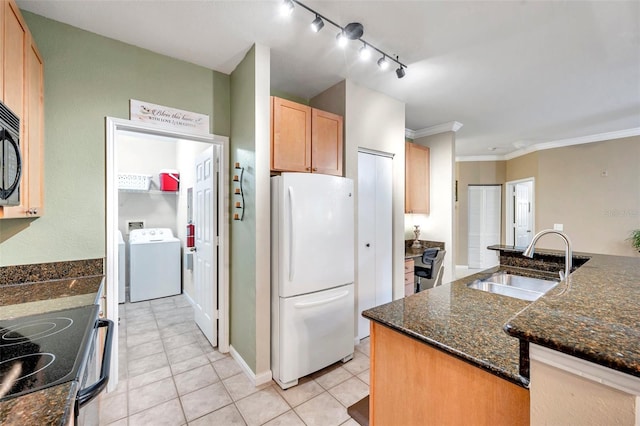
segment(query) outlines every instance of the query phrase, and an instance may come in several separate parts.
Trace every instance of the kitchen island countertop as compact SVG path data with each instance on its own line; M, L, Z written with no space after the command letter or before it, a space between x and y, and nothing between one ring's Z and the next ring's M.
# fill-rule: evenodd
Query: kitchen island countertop
M590 259L556 287L534 303L468 288L466 284L500 270L510 270L509 266L499 266L464 278L363 312L363 316L440 349L521 386L528 387L528 343L532 342L620 371L640 377L640 316L636 304L640 297L640 258L635 258L583 253L579 254ZM494 247L499 250L523 251L512 247ZM540 251L544 253L561 256L564 252Z
M508 336L502 329L503 325L515 314L528 306L530 302L468 288L467 284L477 279L488 277L492 273L498 271L501 267L495 267L485 271L364 311L363 316L440 349L521 386L528 387L528 378L521 376L519 370L519 361L520 349L518 339Z

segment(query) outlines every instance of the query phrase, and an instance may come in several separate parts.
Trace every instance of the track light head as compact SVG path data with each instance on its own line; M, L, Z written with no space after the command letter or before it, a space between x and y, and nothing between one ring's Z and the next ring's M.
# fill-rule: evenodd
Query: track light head
M365 43L360 49L359 51L359 55L360 59L365 61L370 59L371 55L371 51Z
M377 64L381 70L386 70L389 66L389 62L386 58L386 56L382 56L377 62Z
M315 32L319 32L324 26L324 22L317 14L315 18L312 22L311 25L311 29Z
M282 16L288 16L292 13L294 8L294 4L292 0L283 0L283 1L280 7L280 12Z
M346 36L345 35L344 31L340 31L337 35L336 37L337 43L339 47L344 48L347 44L348 40Z
M406 73L403 67L401 65L400 67L396 69L396 72L397 78L401 79L402 78L406 75Z

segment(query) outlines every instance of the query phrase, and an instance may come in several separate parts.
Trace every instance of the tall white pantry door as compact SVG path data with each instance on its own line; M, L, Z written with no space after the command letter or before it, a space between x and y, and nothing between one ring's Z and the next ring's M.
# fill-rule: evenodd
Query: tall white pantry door
M358 152L358 266L357 309L358 339L369 337L369 321L361 316L362 311L392 301L392 158L363 152Z

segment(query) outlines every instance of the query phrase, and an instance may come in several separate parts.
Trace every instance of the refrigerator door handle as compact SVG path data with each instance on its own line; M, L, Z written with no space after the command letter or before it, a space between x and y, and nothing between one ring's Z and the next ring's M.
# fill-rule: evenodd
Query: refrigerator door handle
M295 259L295 247L293 247L296 240L294 233L295 229L294 222L294 194L293 187L289 186L288 190L289 200L289 210L290 218L289 223L290 227L289 238L290 238L289 245L289 281L293 281L295 273L294 265Z
M303 302L295 303L294 306L296 308L307 308L329 303L342 298L348 295L349 294L348 290L343 292L337 295L324 299L316 301L310 302Z

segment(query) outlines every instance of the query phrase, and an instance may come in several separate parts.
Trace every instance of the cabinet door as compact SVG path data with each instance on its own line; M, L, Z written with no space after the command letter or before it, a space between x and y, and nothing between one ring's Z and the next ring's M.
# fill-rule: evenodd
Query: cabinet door
M43 61L31 37L29 37L30 42L27 47L26 66L26 103L25 107L27 151L28 156L26 160L28 172L28 191L26 195L28 202L28 213L30 217L43 215L44 202L43 192L43 160L44 106L43 95L44 97Z
M24 62L24 57L27 32L26 26L23 21L18 8L13 1L3 2L4 16L4 32L3 57L4 73L3 101L22 121L23 113ZM24 131L24 127L21 123L22 129L20 130Z
M28 155L28 146L26 118L27 111L24 103L25 83L25 49L28 33L27 28L16 5L13 1L4 1L2 5L3 13L3 24L4 28L2 44L2 55L4 68L3 75L3 103L20 118L20 149L22 157L22 174L20 186L20 206L0 207L0 218L28 217L28 178L29 174Z
M312 171L314 172L339 176L343 176L343 117L324 111L316 109L312 109Z
M5 6L3 3L0 7L0 101L4 102L4 45L5 35L4 31L5 25L4 21L5 11Z
M311 107L272 96L272 122L271 155L271 170L278 171L311 172Z
M429 149L430 148L407 142L405 144L405 174L405 213L411 213L428 214L430 209L429 196L430 173L429 160Z

